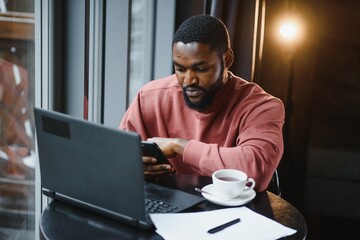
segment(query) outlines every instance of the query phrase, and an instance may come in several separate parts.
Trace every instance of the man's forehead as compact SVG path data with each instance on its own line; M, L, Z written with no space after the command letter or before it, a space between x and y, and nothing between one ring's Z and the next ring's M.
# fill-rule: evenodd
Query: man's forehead
M203 50L209 50L210 46L206 44L199 42L193 41L195 42L185 43L180 41L173 44L173 48L175 49L188 50L199 49L199 48Z
M196 42L186 43L180 42L178 42L173 44L173 58L192 57L198 57L202 56L203 57L213 57L216 52L211 50L210 49L209 45L202 43Z

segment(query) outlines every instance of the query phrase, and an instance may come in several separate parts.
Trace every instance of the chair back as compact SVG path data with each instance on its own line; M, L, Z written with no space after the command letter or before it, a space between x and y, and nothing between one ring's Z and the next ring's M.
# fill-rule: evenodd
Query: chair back
M279 196L281 196L281 192L280 183L279 175L277 169L276 169L270 182L267 188L267 190Z

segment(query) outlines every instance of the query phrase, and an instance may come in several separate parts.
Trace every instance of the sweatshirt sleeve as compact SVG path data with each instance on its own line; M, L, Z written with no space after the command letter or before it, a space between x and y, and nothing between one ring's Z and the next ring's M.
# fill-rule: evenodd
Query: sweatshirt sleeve
M136 97L129 107L125 113L124 117L123 117L119 126L119 129L123 130L137 132L135 133L139 134L142 140L146 140L147 138L147 133L143 119L142 113L141 110L141 100L140 102L141 96L141 92L139 92L136 96Z
M183 161L198 170L200 174L208 175L217 170L223 168L229 168L238 169L247 173L248 176L254 178L256 182L255 190L262 191L266 189L271 179L273 174L279 163L283 153L284 148L283 143L282 127L284 122L284 108L282 103L279 99L275 99L253 109L246 117L239 129L235 147L220 147L217 143L209 144L195 140L190 140L184 149Z

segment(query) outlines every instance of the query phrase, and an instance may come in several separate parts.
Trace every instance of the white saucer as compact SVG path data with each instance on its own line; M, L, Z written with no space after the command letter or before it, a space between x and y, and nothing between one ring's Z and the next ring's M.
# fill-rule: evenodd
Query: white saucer
M219 197L205 193L202 193L203 197L205 198L212 203L224 206L240 206L245 204L249 202L256 197L256 192L253 190L248 190L250 191L245 194L243 194L236 198L229 200L224 200ZM215 193L213 184L210 184L202 188L202 190L212 193L214 192Z

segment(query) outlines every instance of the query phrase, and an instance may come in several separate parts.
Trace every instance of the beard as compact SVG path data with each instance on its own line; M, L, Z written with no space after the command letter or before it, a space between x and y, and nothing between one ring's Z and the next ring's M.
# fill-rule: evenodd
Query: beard
M216 90L217 91L223 84L224 64L222 60L221 65L221 71L216 81L209 89L205 89L202 87L195 84L189 86L183 87L183 95L186 106L190 108L191 109L201 112L203 111L212 104L215 97ZM192 102L188 96L187 97L186 92L187 88L191 88L189 87L201 90L205 93L204 94L201 100L197 102Z

